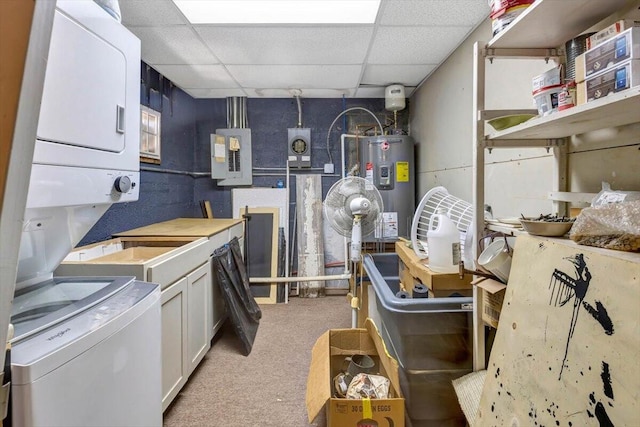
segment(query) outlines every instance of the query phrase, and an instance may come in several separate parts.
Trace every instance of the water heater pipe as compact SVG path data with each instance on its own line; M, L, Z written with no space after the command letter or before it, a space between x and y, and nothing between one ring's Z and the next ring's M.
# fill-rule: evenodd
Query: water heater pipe
M329 163L333 163L332 155L331 155L329 142L330 138L330 133L334 125L339 118L343 115L351 111L357 110L361 110L366 112L370 114L375 120L380 129L380 134L382 135L384 133L383 128L380 122L373 112L363 107L352 107L343 111L337 115L329 127L327 134L326 143L326 147L329 159Z

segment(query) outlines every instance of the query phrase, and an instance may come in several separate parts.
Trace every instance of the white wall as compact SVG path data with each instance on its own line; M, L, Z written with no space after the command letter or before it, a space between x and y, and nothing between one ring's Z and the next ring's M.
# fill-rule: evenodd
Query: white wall
M418 199L432 187L443 184L452 194L464 200L472 202L473 60L473 45L475 41L488 41L492 35L488 19L426 80L410 99L410 133L416 141L416 172ZM546 198L552 187L554 166L554 157L543 148L499 149L486 154L486 203L491 204L496 218L552 212L553 206ZM609 181L614 189L640 190L640 123L629 126L590 133L573 137L569 146L569 171L568 186L571 191L598 192L602 180ZM486 66L486 109L533 108L531 93L531 78L555 66L542 60L497 60ZM620 148L602 148L611 144Z

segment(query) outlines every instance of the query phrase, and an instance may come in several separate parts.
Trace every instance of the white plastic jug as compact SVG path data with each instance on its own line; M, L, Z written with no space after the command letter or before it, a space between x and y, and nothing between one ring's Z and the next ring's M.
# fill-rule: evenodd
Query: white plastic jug
M442 273L455 273L459 271L460 253L460 233L454 222L446 215L443 209L439 209L430 219L427 234L428 256L428 266L432 271ZM434 222L436 222L436 226L434 229Z

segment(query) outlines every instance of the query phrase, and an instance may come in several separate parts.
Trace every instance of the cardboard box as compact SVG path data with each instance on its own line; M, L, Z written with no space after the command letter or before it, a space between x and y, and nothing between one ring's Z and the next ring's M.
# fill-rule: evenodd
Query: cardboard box
M575 66L575 80L577 84L578 84L584 81L586 77L585 72L585 59L586 53L582 53L576 57L574 61L575 61L574 68Z
M324 410L326 414L327 427L362 426L384 426L405 427L405 400L401 395L397 361L390 356L381 337L372 321L368 318L365 329L336 329L325 332L316 342L312 350L311 363L307 381L306 402L309 424ZM390 379L390 393L392 397L385 399L360 400L332 397L333 378L341 371L344 359L355 354L366 354L372 356L376 362L376 369L383 375Z
M456 273L452 274L436 273L430 270L427 265L429 260L419 259L412 248L408 247L405 242L400 241L396 243L396 252L399 257L401 266L399 273L404 284L403 278L409 282L408 275L413 278L413 283L419 282L427 287L430 291L434 292L444 290L457 290L472 289L471 281L473 276L469 274L464 274L462 278ZM408 274L403 269L408 270Z
M579 69L584 71L584 78L580 77L576 77L576 81L586 80L589 76L597 74L607 69L630 59L635 59L640 58L640 27L633 27L620 33L614 37L585 52L583 59L584 61L584 67L580 66L576 62L576 76Z
M583 92L584 98L587 102L602 98L612 93L615 93L640 85L640 60L631 60L608 68L603 72L589 77L585 80Z
M576 84L576 105L581 105L587 102L586 95L586 83L583 81Z
M624 19L618 21L599 31L587 38L586 43L586 48L587 50L591 49L622 32L627 29L636 26L640 26L640 21L629 19Z
M479 278L472 283L482 290L482 319L486 324L495 328L498 327L500 315L507 286L504 284L495 280L487 278Z

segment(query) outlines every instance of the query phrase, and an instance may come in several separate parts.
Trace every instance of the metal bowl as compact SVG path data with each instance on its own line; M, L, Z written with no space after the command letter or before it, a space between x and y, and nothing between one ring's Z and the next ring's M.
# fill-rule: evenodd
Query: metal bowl
M525 231L532 235L552 237L562 236L569 232L573 224L573 221L569 222L552 222L529 220L520 219L520 221Z

